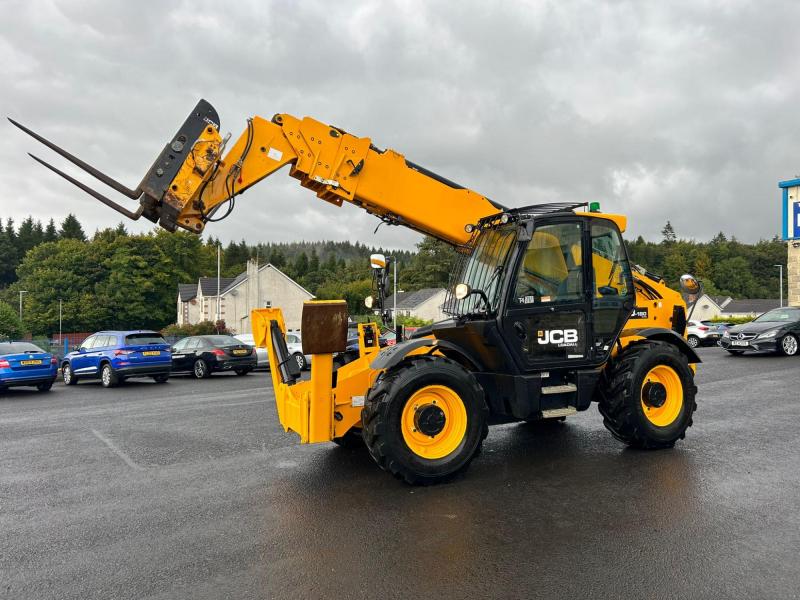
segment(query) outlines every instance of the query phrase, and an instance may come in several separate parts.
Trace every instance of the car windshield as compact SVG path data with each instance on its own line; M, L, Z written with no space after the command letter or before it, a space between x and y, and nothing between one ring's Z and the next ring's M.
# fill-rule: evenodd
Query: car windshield
M162 344L166 344L165 339L160 335L156 333L138 333L125 336L125 345L143 345Z
M24 342L13 342L11 343L4 343L0 344L0 355L4 355L28 353L40 353L45 351L33 344Z
M483 298L475 293L460 301L451 296L445 304L444 311L454 315L464 315L485 309L493 313L499 305L501 284L508 253L516 237L516 226L508 225L500 228L487 230L480 234L474 250L465 262L460 278L456 283L466 283L471 289L484 291L489 302L489 307L483 307Z
M780 309L776 309L763 314L754 320L754 322L788 322L800 320L800 309L794 308L782 308Z
M232 336L220 335L213 335L209 336L205 336L204 339L209 342L213 345L219 347L229 346L236 345L240 345L243 343Z

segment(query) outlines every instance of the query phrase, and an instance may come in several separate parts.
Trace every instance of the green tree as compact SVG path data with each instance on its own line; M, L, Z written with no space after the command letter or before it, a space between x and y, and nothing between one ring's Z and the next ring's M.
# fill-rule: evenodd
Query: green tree
M57 241L58 237L58 232L53 218L51 218L45 228L43 235L43 242L50 242Z
M23 329L22 324L19 319L18 312L4 302L0 302L0 341L7 340L13 340L21 338L23 334Z
M677 239L677 237L673 227L669 220L661 231L663 238L663 244L669 244L674 243Z
M0 224L0 287L4 287L12 283L16 280L16 275L15 271L18 263L18 255L16 246L13 237L13 223L10 236L7 229L3 228L1 221Z
M444 287L448 285L451 272L457 253L452 246L434 238L426 236L421 242L417 244L418 251L408 267L403 273L403 282L411 289L417 289L435 287Z
M83 229L77 218L70 212L64 220L61 225L59 233L59 237L65 239L74 239L84 241L87 239Z

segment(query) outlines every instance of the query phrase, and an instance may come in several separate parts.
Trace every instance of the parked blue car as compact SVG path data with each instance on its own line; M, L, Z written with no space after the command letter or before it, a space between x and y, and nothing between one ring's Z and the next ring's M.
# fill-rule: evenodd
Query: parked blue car
M165 383L169 378L172 362L170 346L158 332L143 330L135 331L104 331L98 332L85 339L78 349L66 355L61 364L63 380L66 385L75 385L79 380L99 378L105 388L114 387L126 379L133 377L151 377L158 383Z
M26 342L0 342L0 391L4 391L7 387L28 386L35 387L40 391L44 392L50 389L57 375L58 363L57 359L34 344Z

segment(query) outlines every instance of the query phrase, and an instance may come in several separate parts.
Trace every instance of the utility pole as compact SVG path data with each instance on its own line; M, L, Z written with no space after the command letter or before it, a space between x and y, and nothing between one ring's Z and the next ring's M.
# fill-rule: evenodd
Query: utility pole
M28 293L28 291L26 290L19 290L19 318L20 322L22 322L23 312L23 294Z
M218 244L217 261L217 285L216 308L215 328L218 323L220 319L220 291L221 293L220 284L221 260L221 244Z
M780 270L780 307L783 307L783 267L782 263L774 266L779 268Z
M397 262L396 258L393 258L393 268L394 266L393 283L393 328L396 332L397 328L397 315L396 311L397 303Z

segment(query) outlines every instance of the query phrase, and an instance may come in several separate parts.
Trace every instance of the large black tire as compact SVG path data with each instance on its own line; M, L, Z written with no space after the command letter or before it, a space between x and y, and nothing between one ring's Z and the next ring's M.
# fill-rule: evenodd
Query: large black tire
M69 363L65 362L62 366L62 375L65 385L76 385L78 382L78 378L75 376Z
M599 409L604 418L604 425L615 438L633 447L648 449L669 448L679 439L684 439L686 430L692 425L692 416L697 407L695 399L697 389L694 383L694 376L686 358L675 345L663 342L645 340L632 343L607 367L606 374L599 384ZM645 377L656 366L666 366L676 374L680 383L680 406L674 418L668 423L656 425L646 415L643 397L646 392Z
M48 392L52 388L53 382L54 381L47 381L49 382L44 382L39 384L36 386L38 391L43 392Z
M235 372L237 376L244 376L248 375L251 371L253 369L247 368L245 369L236 369Z
M487 417L488 411L483 391L472 374L450 359L439 357L421 357L404 362L382 375L368 393L362 414L363 436L370 454L380 467L410 484L429 485L444 481L465 470L480 450L483 441L488 433ZM464 433L457 447L444 456L436 458L426 458L411 449L405 439L401 422L406 402L424 388L430 386L442 386L455 394L465 410L466 424Z
M161 374L153 376L155 383L162 384L168 382L170 375L168 374Z
M342 436L333 438L333 442L339 446L347 449L363 447L364 445L364 440L361 428L353 427Z
M788 333L779 340L777 345L778 347L778 353L783 356L796 356L800 348L797 337L791 333Z
M108 388L116 387L119 383L119 377L108 362L101 365L101 382L103 387Z

